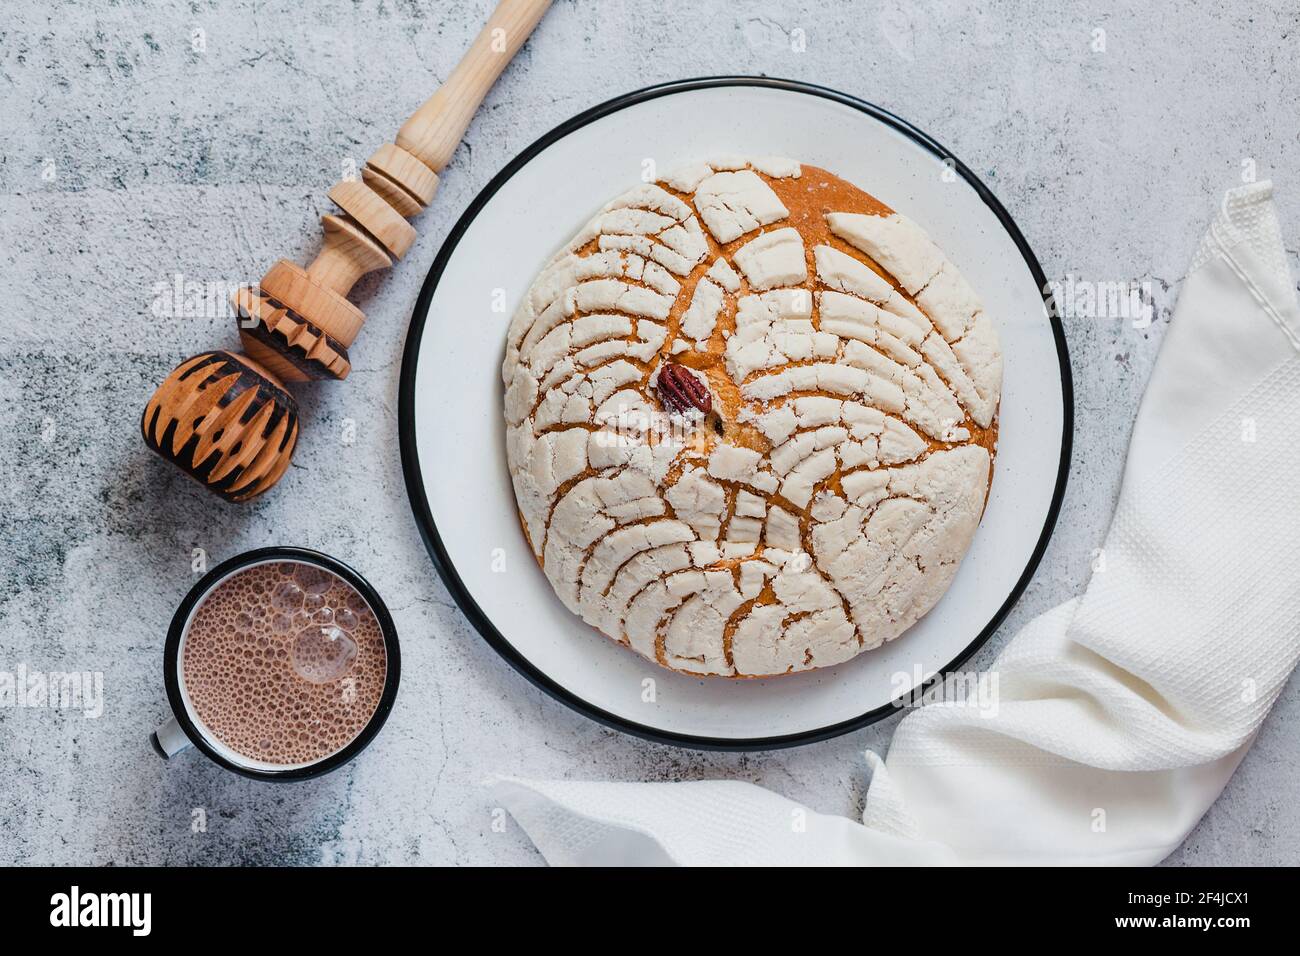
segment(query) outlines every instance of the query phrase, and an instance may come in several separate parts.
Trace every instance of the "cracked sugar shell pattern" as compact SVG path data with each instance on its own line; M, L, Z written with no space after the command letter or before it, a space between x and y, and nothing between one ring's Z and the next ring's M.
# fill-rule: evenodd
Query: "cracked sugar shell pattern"
M665 667L695 675L772 676L836 664L900 636L940 600L969 546L987 497L995 451L1002 368L996 328L977 295L921 228L860 189L821 169L778 158L719 157L634 188L606 205L538 275L510 324L503 368L508 461L524 534L564 605L604 634ZM666 362L684 367L711 393L711 421L664 406L655 385Z

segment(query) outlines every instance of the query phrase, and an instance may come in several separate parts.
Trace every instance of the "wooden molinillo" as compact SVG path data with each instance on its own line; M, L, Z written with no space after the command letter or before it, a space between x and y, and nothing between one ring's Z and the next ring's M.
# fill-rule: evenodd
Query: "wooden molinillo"
M298 409L284 382L345 378L350 370L349 350L366 317L346 296L363 274L390 266L408 251L417 233L407 220L430 204L439 178L483 98L550 5L550 0L502 0L446 83L403 124L394 143L383 144L367 161L359 180L342 180L327 192L340 211L322 218L324 241L318 256L305 268L283 258L270 268L256 288L243 288L234 297L244 352L212 351L189 358L172 372L147 403L140 426L147 446L229 500L245 501L272 487L287 469L298 435Z

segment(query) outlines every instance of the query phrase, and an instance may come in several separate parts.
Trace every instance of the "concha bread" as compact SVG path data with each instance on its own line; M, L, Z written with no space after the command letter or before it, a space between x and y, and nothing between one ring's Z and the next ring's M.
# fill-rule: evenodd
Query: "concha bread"
M836 664L896 638L934 606L950 584L981 517L991 477L1002 371L997 331L974 291L921 228L861 190L823 170L782 158L725 158L687 167L653 184L641 184L609 203L541 270L511 321L503 369L508 458L522 525L541 567L566 606L604 634L663 666L697 675L772 676Z

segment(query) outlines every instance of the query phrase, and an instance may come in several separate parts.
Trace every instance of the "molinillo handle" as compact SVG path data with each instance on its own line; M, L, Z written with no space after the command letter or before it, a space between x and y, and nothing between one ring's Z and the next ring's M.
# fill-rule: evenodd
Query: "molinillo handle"
M212 351L188 358L169 375L147 403L140 425L148 447L229 500L246 501L272 487L286 471L298 437L298 409L284 382L345 378L351 369L348 352L366 317L346 296L363 274L388 267L408 251L417 233L407 221L431 202L444 169L485 95L549 7L551 0L502 0L448 79L403 125L394 143L383 144L367 161L359 179L344 179L327 192L340 211L321 218L324 240L319 254L305 269L286 259L274 264L257 287L240 289L233 298L244 352Z

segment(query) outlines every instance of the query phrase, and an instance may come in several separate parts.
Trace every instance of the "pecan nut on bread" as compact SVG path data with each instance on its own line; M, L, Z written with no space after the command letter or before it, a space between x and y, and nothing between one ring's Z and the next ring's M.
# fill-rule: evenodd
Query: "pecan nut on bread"
M836 664L899 636L935 605L952 581L982 515L993 468L1002 368L997 332L974 291L921 228L865 192L825 171L784 159L731 157L698 164L627 192L604 207L538 275L511 322L503 368L508 459L524 533L546 576L566 606L604 634L665 667L697 675L772 676Z

